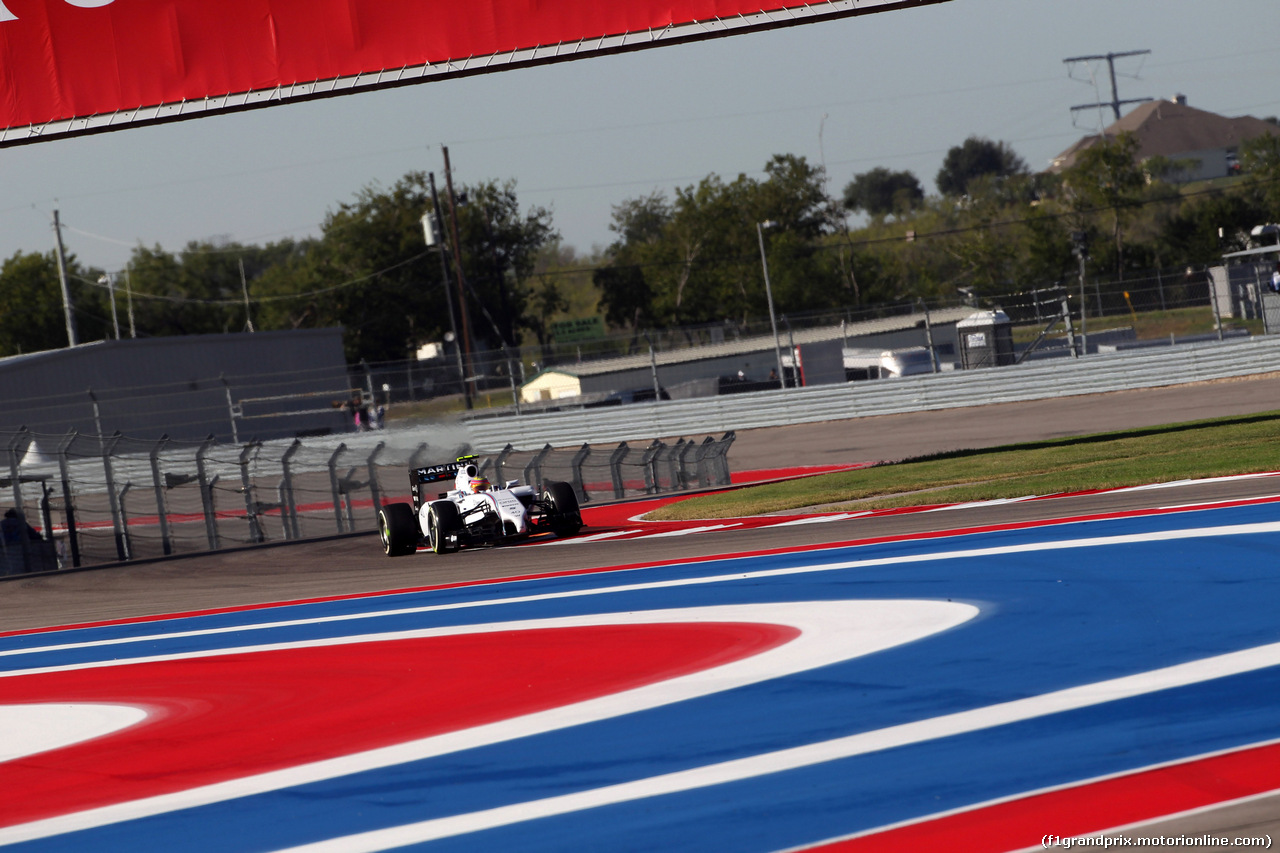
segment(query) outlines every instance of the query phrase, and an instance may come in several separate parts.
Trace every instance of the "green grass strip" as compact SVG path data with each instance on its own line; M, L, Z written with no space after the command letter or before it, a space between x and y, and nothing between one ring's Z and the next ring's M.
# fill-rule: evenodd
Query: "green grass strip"
M681 501L649 514L656 521L742 517L820 507L824 511L855 511L1013 498L1115 488L1181 480L1274 471L1280 471L1280 411L1005 446L991 449L950 452L786 482L747 487Z

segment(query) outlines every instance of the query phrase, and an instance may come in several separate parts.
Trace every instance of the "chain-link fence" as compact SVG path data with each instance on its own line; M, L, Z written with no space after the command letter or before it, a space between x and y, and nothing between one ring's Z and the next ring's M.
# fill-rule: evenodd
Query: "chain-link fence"
M0 528L0 575L21 574L375 530L379 506L409 497L409 468L456 458L470 449L448 427L398 432L380 430L337 436L239 444L135 439L120 435L100 436L72 432L58 436L21 431L0 433L7 458L0 488L6 488L9 506ZM727 453L734 435L666 444L656 440L644 448L587 446L516 452L510 448L482 459L482 467L495 483L516 479L541 489L548 480L570 481L583 503L730 483Z

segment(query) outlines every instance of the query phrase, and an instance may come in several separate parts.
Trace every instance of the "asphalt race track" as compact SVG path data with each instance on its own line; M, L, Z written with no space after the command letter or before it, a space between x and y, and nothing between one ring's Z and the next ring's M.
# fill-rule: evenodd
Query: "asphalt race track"
M581 540L388 561L368 535L0 583L0 755L11 796L0 819L0 843L31 850L497 849L1008 850L1123 826L1127 835L1276 837L1280 780L1280 608L1280 478L1267 476L869 517L836 515L650 527L630 517L643 506L593 508ZM1276 409L1275 378L1150 392L862 421L741 436L730 456L735 468L871 461L968 446Z

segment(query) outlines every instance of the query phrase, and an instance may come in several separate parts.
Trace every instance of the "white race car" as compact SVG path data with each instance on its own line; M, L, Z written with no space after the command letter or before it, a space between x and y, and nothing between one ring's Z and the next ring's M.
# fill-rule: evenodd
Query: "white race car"
M502 544L549 531L561 538L576 534L583 525L576 495L572 486L564 482L548 482L540 496L533 487L511 480L496 490L480 473L475 456L467 456L450 463L410 469L412 504L402 503L387 504L379 511L379 532L384 551L388 556L412 555L423 541L437 554L449 553L465 546ZM450 480L454 488L432 495L431 485Z

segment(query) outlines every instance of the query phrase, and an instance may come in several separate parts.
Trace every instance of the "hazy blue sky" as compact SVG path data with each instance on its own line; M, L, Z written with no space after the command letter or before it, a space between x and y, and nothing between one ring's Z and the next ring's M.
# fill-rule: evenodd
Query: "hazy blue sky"
M1008 143L1035 169L1098 125L1098 114L1072 116L1070 106L1110 97L1105 66L1098 66L1099 87L1070 78L1064 57L1150 49L1150 56L1119 60L1121 98L1188 96L1190 105L1228 116L1280 114L1280 3L1275 0L952 0L938 5L515 71L89 137L0 150L0 258L53 248L52 210L60 209L67 249L88 265L120 270L137 243L178 251L190 240L231 239L253 244L317 234L325 213L369 184L390 185L411 169L443 173L440 144L448 144L457 182L515 179L521 204L549 207L565 242L583 252L609 244L611 207L626 199L695 183L710 173L759 175L771 154L792 153L827 167L833 197L857 174L878 166L915 172L929 191L946 150L973 134Z

